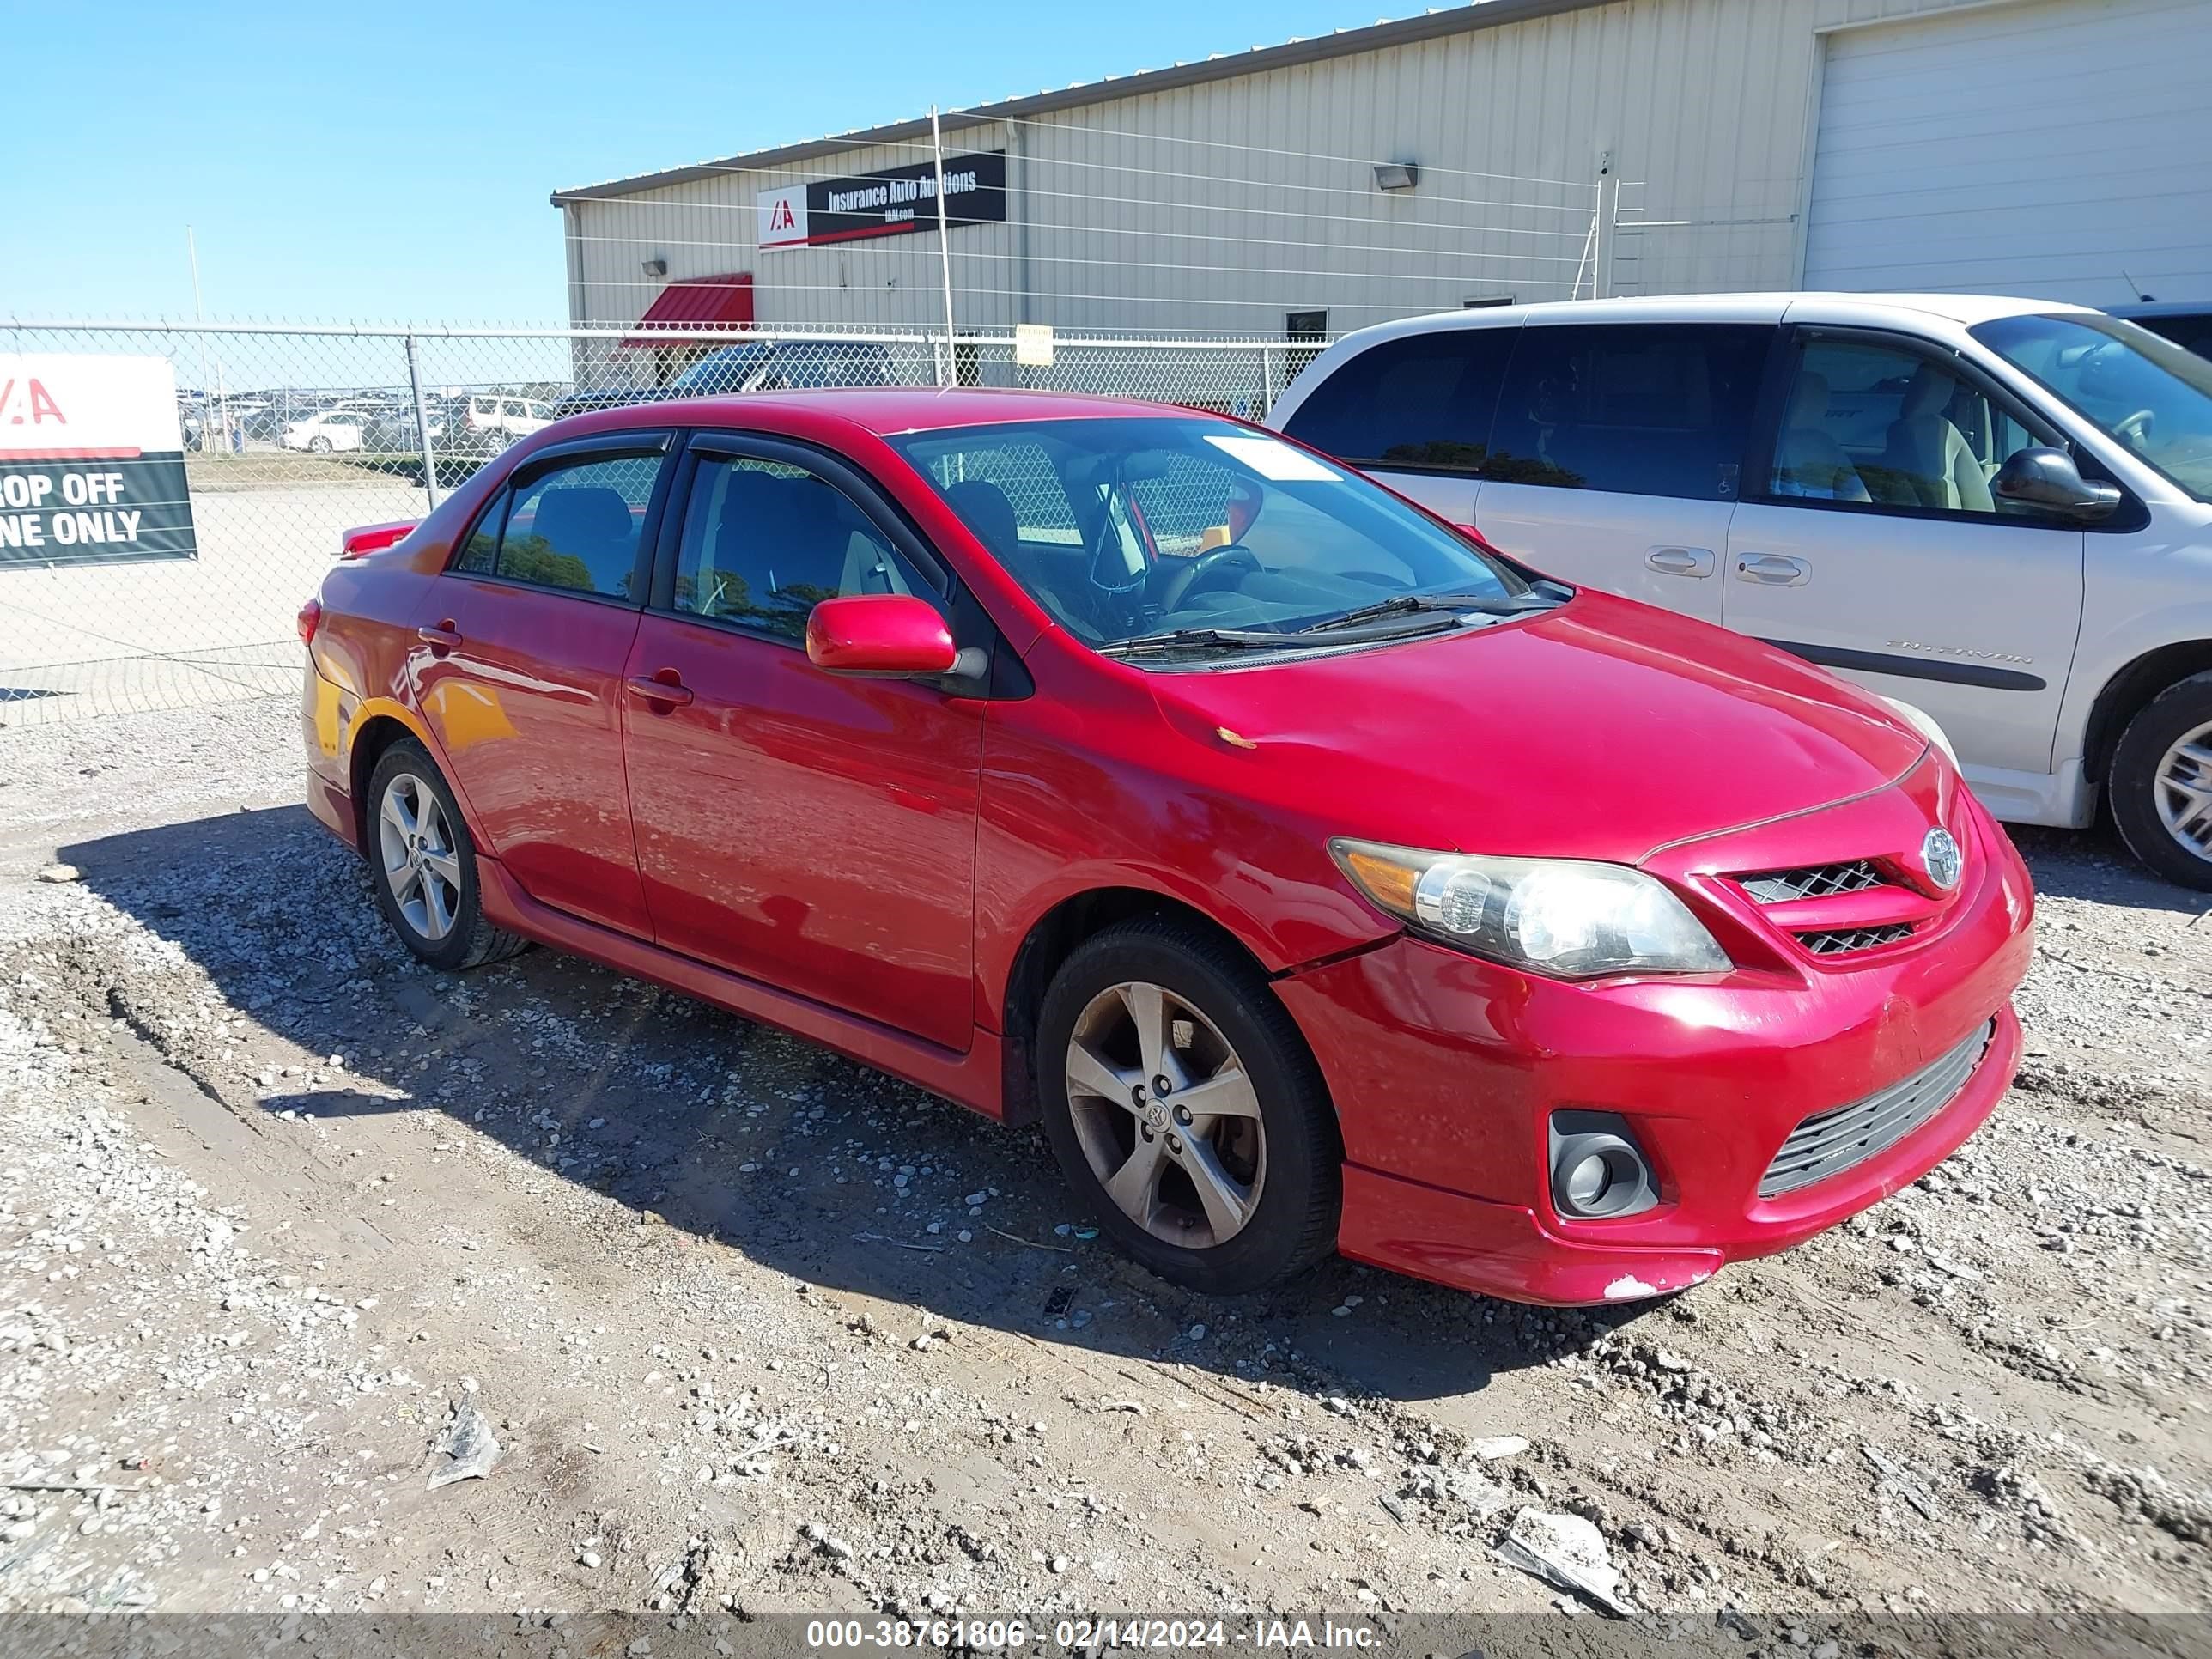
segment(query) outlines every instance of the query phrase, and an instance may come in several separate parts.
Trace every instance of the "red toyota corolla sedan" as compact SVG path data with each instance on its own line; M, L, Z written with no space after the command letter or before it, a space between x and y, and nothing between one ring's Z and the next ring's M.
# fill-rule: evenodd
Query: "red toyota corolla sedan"
M389 922L426 963L463 969L544 941L808 1036L1010 1123L1042 1118L1066 1177L1128 1253L1176 1283L1228 1293L1277 1282L1331 1250L1493 1296L1565 1304L1650 1297L1805 1238L1916 1179L1979 1125L2009 1082L2021 1042L2008 998L2028 963L2033 896L2023 866L1924 721L1752 640L1531 573L1326 458L1238 422L1151 404L1018 392L875 390L769 394L605 411L557 423L501 456L417 526L356 539L301 615L311 807L371 862Z

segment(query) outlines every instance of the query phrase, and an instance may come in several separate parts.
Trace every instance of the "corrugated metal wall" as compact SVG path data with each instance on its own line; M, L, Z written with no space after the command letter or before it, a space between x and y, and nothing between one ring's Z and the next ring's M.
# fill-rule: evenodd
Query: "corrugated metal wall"
M1620 181L1620 219L1605 269L1613 292L1705 291L1790 286L1796 270L1821 30L1955 9L1978 0L1620 0L1615 4L947 132L946 150L1009 149L1009 222L951 232L957 316L966 328L1048 321L1061 328L1281 336L1289 312L1326 309L1331 331L1485 297L1561 299L1596 286L1582 262L1607 155ZM765 174L740 171L570 208L571 289L579 323L634 320L659 289L640 262L665 257L672 278L753 270L760 321L936 326L943 319L937 235L930 232L816 248L760 252L754 244L757 190L927 159L927 145L871 146ZM1388 195L1375 187L1373 162L1418 161L1419 187Z

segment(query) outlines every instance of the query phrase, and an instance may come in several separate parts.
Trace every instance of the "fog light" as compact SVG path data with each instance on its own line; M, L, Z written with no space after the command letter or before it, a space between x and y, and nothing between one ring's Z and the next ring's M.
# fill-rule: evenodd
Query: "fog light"
M1564 1110L1553 1115L1549 1126L1551 1182L1553 1206L1562 1217L1577 1219L1605 1219L1632 1215L1654 1207L1658 1197L1656 1181L1625 1120L1616 1114Z

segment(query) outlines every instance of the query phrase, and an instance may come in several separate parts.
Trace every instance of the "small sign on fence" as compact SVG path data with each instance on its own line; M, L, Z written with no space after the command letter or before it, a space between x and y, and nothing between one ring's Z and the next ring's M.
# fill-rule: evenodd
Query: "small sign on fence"
M172 364L161 356L0 353L0 567L196 557L197 550Z
M1047 324L1017 324L1013 331L1013 358L1018 366L1047 368L1054 367L1055 360L1055 338L1053 325Z

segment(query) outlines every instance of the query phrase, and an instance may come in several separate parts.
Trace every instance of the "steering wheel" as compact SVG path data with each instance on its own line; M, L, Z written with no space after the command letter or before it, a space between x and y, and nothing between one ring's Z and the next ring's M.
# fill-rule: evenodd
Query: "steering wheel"
M1258 573L1262 568L1255 555L1242 544L1230 544L1204 551L1171 575L1159 593L1158 602L1163 615L1175 611L1191 593L1227 573Z
M2113 431L2139 453L2147 450L2150 433L2155 422L2155 411L2147 408L2138 410L2114 424Z

